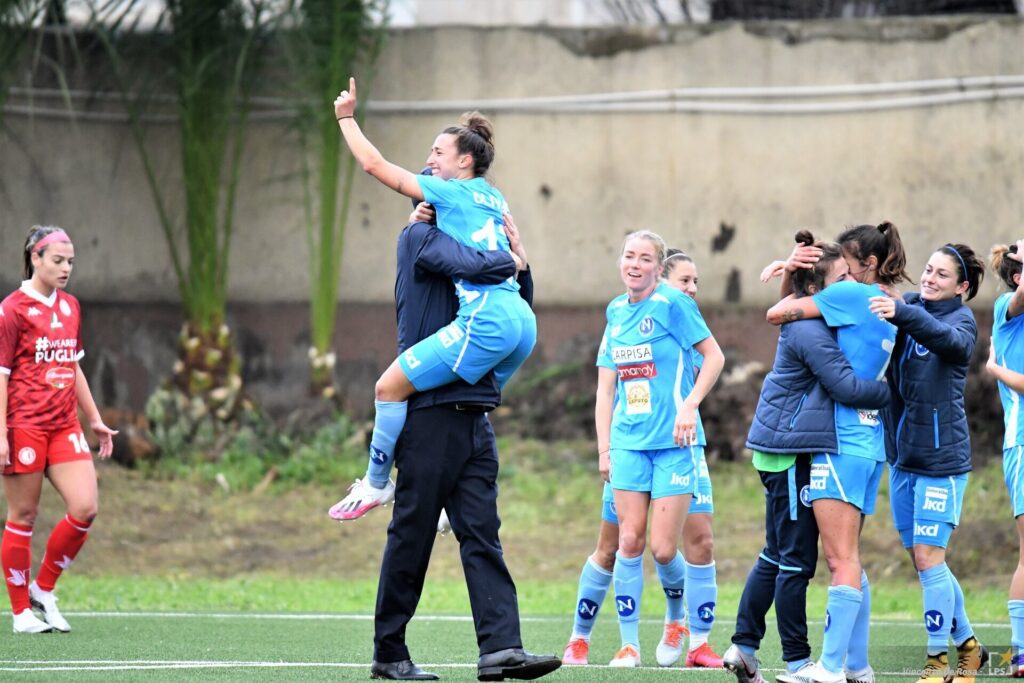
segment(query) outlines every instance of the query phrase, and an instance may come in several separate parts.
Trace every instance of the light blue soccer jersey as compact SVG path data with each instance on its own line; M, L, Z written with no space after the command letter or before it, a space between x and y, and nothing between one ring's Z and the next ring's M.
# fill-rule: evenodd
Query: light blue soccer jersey
M992 342L995 348L997 364L1019 373L1024 373L1024 314L1007 320L1007 311L1013 294L1008 292L999 296L994 304ZM1024 422L1021 418L1021 395L1011 389L1001 382L997 382L1004 415L1004 449L1024 445Z
M417 180L424 195L424 199L435 208L439 229L462 244L485 251L496 250L510 251L509 241L503 230L503 213L508 211L508 204L500 192L481 177L465 180L444 180L435 176L416 175ZM499 290L518 292L519 287L513 277L498 285L483 285L459 279L454 280L461 307L476 300L486 291Z
M867 285L853 281L842 281L829 286L812 297L827 325L837 329L838 343L858 379L883 380L889 363L896 335L896 327L869 311L869 297L885 295L877 285ZM844 405L837 402L835 408L837 434L840 455L854 455L880 461L885 459L884 430L877 410L866 410Z
M619 296L609 304L606 311L607 323L597 358L597 366L617 370L618 380L612 422L610 447L614 449L647 450L674 448L673 434L676 418L683 401L693 388L695 372L691 353L693 346L711 335L693 299L665 284L659 284L647 299L631 305L626 294ZM697 446L706 444L699 413L697 419Z

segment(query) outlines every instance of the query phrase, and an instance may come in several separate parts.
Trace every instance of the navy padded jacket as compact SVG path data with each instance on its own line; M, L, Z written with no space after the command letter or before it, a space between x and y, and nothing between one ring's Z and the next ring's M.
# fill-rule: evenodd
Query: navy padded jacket
M774 365L764 381L753 421L747 439L746 447L768 453L836 453L838 449L834 402L867 409L879 409L888 404L891 392L885 382L858 379L839 347L834 334L821 319L807 319L784 324L781 329Z
M971 471L971 446L964 401L964 393L969 365L977 337L977 328L973 313L959 297L937 302L924 301L917 292L904 295L904 301L897 301L893 321L899 331L889 373L894 395L888 411L883 412L886 429L887 460L901 469L928 476L949 476Z

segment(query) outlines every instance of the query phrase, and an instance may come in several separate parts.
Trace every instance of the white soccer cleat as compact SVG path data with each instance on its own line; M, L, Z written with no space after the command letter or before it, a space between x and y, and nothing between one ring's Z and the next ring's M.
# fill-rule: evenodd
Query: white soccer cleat
M445 509L442 509L437 524L437 533L443 536L449 533L452 529L449 518Z
M777 675L776 678L777 683L846 683L846 674L842 672L834 673L826 669L819 661L813 664L809 663L802 667L795 672Z
M18 614L13 615L13 632L17 634L20 633L47 633L52 631L52 626L37 618L31 609L27 609Z
M385 487L380 489L373 487L367 479L356 479L349 488L347 496L329 509L329 516L333 519L340 521L348 521L360 518L376 507L386 505L393 500L395 492L395 485L390 479Z
M616 668L635 668L641 666L640 655L637 649L632 645L627 644L620 649L613 659L609 662L609 667Z
M30 603L36 608L42 611L45 622L51 626L55 630L66 633L71 631L70 625L67 621L61 614L57 606L57 598L54 593L45 591L38 587L37 583L34 580L29 586Z
M663 636L656 649L656 661L660 667L670 667L676 664L682 656L685 637L689 635L689 631L681 621L669 621L664 624Z
M875 676L872 668L870 665L862 669L855 671L846 670L844 671L847 683L875 683Z

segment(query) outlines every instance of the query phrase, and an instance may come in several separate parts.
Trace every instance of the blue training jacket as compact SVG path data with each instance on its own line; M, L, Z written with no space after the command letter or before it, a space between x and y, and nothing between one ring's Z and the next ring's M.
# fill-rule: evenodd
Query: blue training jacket
M890 392L885 382L858 379L839 347L833 331L820 319L807 319L784 324L781 329L773 368L765 378L746 444L748 448L768 453L840 453L835 423L835 402L868 409L880 409L890 401Z
M907 471L928 476L950 476L966 473L972 469L970 437L965 410L964 393L969 365L977 337L977 329L973 313L959 297L937 302L924 301L917 292L904 295L904 301L897 301L893 321L899 332L889 371L890 382L893 386L893 401L884 413L888 462Z
M486 251L464 246L432 225L420 222L409 225L400 233L398 240L395 291L398 340L398 354L442 328L456 318L459 307L452 278L460 278L484 284L499 283L515 274L515 264L510 254L504 251ZM496 406L500 404L501 395L492 370L473 386L461 380L424 392L414 394L409 400L409 410L432 406L464 402ZM520 294L532 307L533 285L530 270L519 273Z

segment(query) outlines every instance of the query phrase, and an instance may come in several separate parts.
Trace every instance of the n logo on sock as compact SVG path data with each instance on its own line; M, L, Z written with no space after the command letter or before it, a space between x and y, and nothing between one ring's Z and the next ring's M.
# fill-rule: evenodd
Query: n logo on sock
M616 603L617 611L620 617L632 616L636 609L636 605L633 597L624 595L622 596L616 596Z
M599 609L599 605L595 602L586 598L582 598L579 602L577 611L580 617L585 620L589 620L595 618Z
M380 465L384 464L387 460L387 454L383 451L371 445L370 448L370 458L373 463Z
M936 610L930 610L924 613L924 617L925 625L928 632L934 633L940 630L943 626L944 620L942 613Z
M715 618L715 611L716 603L712 602L708 602L701 605L697 610L697 614L701 621L705 623L712 623Z
M684 593L684 589L678 588L664 588L664 591L668 599L678 599L682 598Z

